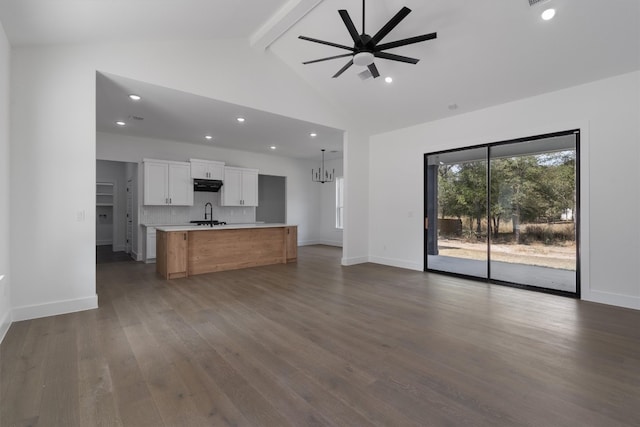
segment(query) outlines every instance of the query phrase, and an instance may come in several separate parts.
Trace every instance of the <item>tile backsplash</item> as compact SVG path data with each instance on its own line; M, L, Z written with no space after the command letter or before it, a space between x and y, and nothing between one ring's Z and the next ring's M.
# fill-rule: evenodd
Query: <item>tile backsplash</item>
M219 193L199 192L194 192L194 206L142 206L139 218L141 224L150 225L157 225L186 224L193 220L200 220L204 219L205 205L209 201L213 206L213 219L226 222L229 224L238 223L255 223L255 207L225 207L219 206Z

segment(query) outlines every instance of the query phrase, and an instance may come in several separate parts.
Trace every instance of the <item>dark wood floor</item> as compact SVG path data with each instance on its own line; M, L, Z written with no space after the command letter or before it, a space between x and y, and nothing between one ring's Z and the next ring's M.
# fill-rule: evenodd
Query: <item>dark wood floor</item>
M130 254L123 251L116 251L114 252L111 245L100 245L96 247L96 264L119 262L134 261Z
M216 273L166 282L156 277L153 265L127 262L98 265L99 310L14 323L0 348L0 426L80 426L325 426L415 426L638 426L640 422L640 312L531 292L369 264L341 268L338 249L320 246L300 248L298 263Z

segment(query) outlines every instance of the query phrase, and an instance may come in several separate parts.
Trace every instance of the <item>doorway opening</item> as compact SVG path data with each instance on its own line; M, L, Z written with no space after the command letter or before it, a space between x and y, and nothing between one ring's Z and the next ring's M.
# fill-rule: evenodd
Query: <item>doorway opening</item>
M282 176L262 175L258 175L258 205L256 208L256 222L273 223L286 223L286 177Z
M134 163L102 160L96 160L96 263L128 261L135 257L136 247L136 230L134 226L137 214L136 206L137 200L136 196L137 174L138 165Z
M580 297L579 268L579 147L580 133L578 129L563 132L454 150L425 154L425 270L463 276L513 286L576 297Z

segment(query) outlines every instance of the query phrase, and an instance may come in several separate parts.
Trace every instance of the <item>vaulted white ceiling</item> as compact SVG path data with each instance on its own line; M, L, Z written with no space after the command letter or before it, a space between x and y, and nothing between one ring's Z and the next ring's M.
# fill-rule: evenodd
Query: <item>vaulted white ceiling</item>
M347 9L359 31L362 24L362 0L84 0L0 0L0 18L12 45L43 44L245 38L249 44L279 58L324 96L343 107L350 115L368 125L372 134L463 113L640 69L640 0L546 0L531 7L528 0L367 0L366 27L372 35L405 5L414 11L383 40L389 41L437 31L438 39L394 49L390 52L421 59L417 66L376 59L382 78L361 80L355 65L336 80L330 77L347 62L348 58L302 66L303 61L346 53L339 49L297 39L302 35L348 45L353 44L336 10ZM557 14L552 21L543 21L539 14L547 7L556 8ZM384 83L384 76L393 76L393 84ZM255 151L265 150L262 143Z
M339 59L302 66L302 61L342 54L344 50L297 39L302 35L346 45L353 45L337 10L347 9L357 28L361 30L362 1L358 0L325 0L297 23L269 48L319 90L367 121L372 131L384 131L471 111L580 84L640 68L640 2L636 0L549 0L530 7L528 0L366 0L366 32L372 35L405 5L413 10L383 41L391 41L437 31L438 39L394 49L389 52L421 59L417 66L380 59L375 61L382 78L362 81L357 74L365 68L354 66L337 79L331 78L349 59ZM551 6L558 12L552 21L543 21L540 13ZM385 75L394 78L392 85L384 82ZM458 108L454 110L448 108L455 104Z
M250 1L228 0L3 0L0 3L0 14L5 31L13 45L37 44L90 43L145 41L196 40L227 38L248 38L278 10L286 4L288 0L260 0Z

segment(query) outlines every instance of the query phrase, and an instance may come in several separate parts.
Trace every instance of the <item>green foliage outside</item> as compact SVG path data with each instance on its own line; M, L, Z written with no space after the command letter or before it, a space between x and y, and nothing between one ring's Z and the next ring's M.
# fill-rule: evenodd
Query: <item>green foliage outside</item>
M543 154L493 159L491 163L489 221L486 227L487 207L487 164L483 161L477 161L438 166L438 190L439 212L440 218L457 218L463 221L463 234L474 233L476 237L482 238L484 232L491 233L493 239L498 239L501 235L500 226L508 222L512 223L511 236L516 243L522 243L526 228L531 228L529 239L541 240L548 244L551 240L573 240L574 233L545 233L543 225L533 229L531 224L545 224L550 225L563 219L563 214L575 212L575 150ZM574 221L573 214L567 220Z

